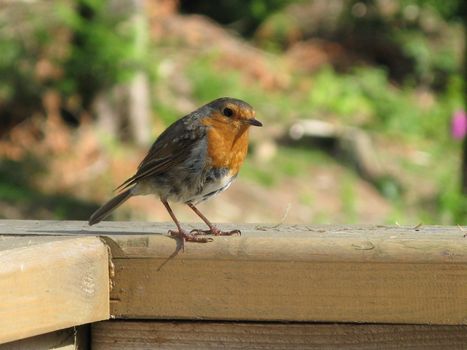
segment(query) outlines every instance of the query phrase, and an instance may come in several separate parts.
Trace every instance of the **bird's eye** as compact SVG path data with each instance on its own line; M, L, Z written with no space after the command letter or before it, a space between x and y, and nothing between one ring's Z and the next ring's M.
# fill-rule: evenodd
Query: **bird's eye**
M229 117L231 117L234 113L232 109L226 107L226 108L223 109L223 115Z

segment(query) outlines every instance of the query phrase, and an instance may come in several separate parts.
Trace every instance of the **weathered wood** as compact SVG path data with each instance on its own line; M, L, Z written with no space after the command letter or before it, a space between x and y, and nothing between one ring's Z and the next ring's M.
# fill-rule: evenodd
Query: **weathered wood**
M98 237L14 237L2 235L0 239L0 343L7 342L86 323L109 318L109 284L108 251L106 246ZM8 233L3 230L1 234Z
M463 237L467 228L452 227L342 226L242 226L242 237L216 237L213 242L206 244L187 243L185 252L180 251L180 242L167 236L167 229L174 227L170 224L107 222L91 227L82 222L22 222L15 225L15 234L82 235L101 235L111 248L115 267L114 287L111 293L111 314L118 318L241 320L256 321L306 321L443 324L461 325L467 323L467 239ZM0 220L0 234L4 231ZM232 225L222 225L229 230Z
M390 325L350 324L305 324L295 323L289 324L265 323L168 322L104 321L92 325L92 350L173 349L274 349L418 349L422 350L433 349L465 349L467 342L467 326Z
M27 338L15 341L0 345L0 350L57 350L89 350L89 333L88 326L80 326L56 331Z
M176 241L161 235L110 236L122 252L115 250L115 288L111 294L111 313L118 318L166 318L232 320L265 320L453 324L465 324L467 312L467 241L460 230L429 227L420 229L375 227L360 228L356 227L307 228L302 226L279 229L274 233L270 231L245 230L242 237L217 238L210 244L188 244L184 253L176 250Z

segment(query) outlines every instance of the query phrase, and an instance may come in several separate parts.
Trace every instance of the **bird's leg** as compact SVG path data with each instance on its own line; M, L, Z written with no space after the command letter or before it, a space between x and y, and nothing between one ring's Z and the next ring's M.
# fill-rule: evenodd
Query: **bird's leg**
M177 227L178 231L172 230L168 230L170 231L168 233L172 236L176 236L181 238L182 240L182 248L184 251L184 245L185 241L201 243L206 243L212 241L212 239L203 237L199 237L183 229L180 224L168 203L166 200L161 200Z
M223 231L218 228L211 223L192 203L186 203L206 224L209 228L209 230L205 230L195 229L189 232L194 235L209 235L209 234L217 236L222 236L241 235L241 231L237 229L230 231Z

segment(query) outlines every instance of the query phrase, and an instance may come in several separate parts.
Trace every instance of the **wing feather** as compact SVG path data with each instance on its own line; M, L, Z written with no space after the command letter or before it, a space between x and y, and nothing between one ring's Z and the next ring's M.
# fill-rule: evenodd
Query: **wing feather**
M151 147L148 153L139 165L136 174L131 177L121 184L114 190L124 190L129 187L144 179L161 174L168 171L185 161L191 154L190 150L205 136L205 127L201 125L197 128L192 127L188 128L187 125L193 125L194 119L192 114L180 119L169 127L159 136Z

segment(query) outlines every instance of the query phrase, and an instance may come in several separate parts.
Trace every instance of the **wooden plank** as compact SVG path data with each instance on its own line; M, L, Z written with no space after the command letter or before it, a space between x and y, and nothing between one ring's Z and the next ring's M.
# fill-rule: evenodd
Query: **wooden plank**
M51 349L58 350L85 350L89 349L89 326L79 326L56 331L35 336L7 343L0 345L0 350L47 350Z
M325 262L214 260L191 260L183 259L115 259L115 288L111 294L111 314L118 318L130 318L246 320L269 320L403 323L465 324L467 312L467 264L423 264Z
M392 325L346 324L315 324L241 323L187 322L168 322L108 321L92 324L91 337L93 350L171 349L175 350L192 349L302 349L411 349L465 349L467 342L467 326Z
M184 253L178 251L175 240L159 235L110 236L121 251L116 252L114 288L111 294L111 314L118 318L200 319L221 320L358 322L444 324L465 324L467 320L467 241L459 229L427 228L416 231L405 228L327 229L309 232L301 226L273 233L244 230L245 234L241 237L218 238L210 244L188 244Z
M86 323L109 318L109 284L108 249L99 238L89 237L54 239L44 239L44 237L17 237L21 244L10 238L3 237L3 244L0 253L0 343L7 342ZM8 250L5 242L9 242L12 248Z
M173 228L173 224L107 222L91 227L82 222L17 222L13 230L7 228L11 223L0 222L0 234L7 231L17 235L100 235L111 248L115 267L114 287L111 293L111 314L118 318L178 319L348 322L444 324L458 325L467 324L467 239L463 237L467 227L420 226L416 227L343 225L275 226L242 225L242 237L217 237L210 244L187 244L185 251L181 253L179 241L166 236L167 229ZM232 225L221 225L227 230Z

